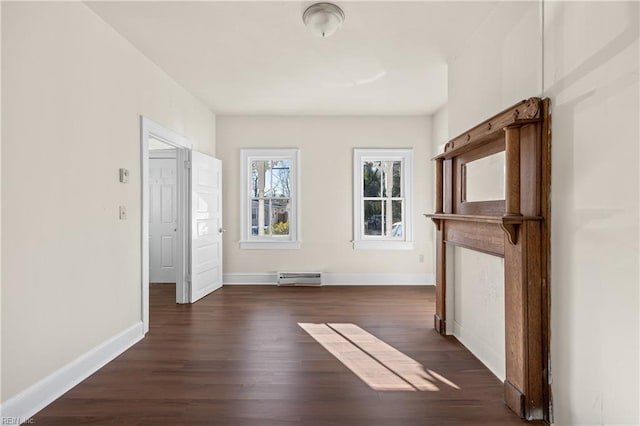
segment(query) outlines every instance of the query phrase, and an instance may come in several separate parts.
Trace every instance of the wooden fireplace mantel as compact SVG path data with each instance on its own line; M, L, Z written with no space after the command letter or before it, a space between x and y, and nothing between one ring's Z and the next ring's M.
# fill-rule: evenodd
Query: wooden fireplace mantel
M436 227L436 313L433 326L440 334L447 334L446 297L446 245L454 245L505 258L505 339L506 379L504 385L504 396L506 404L523 418L530 420L549 420L550 391L548 381L549 337L549 260L550 120L548 99L529 98L503 111L448 142L443 153L433 159L436 163L436 187L435 214L424 214L433 221ZM465 164L505 150L505 200L470 202L465 200Z

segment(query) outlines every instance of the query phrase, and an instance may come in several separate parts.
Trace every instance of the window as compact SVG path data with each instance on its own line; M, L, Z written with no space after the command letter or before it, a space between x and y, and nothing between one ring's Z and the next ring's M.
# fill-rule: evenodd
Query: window
M413 249L412 222L412 178L413 150L407 149L354 149L354 234L353 245L355 249Z
M242 186L241 209L242 223L240 249L295 249L300 248L297 192L298 188L297 172L299 156L299 150L293 149L262 149L258 150L241 150L242 177L241 175Z

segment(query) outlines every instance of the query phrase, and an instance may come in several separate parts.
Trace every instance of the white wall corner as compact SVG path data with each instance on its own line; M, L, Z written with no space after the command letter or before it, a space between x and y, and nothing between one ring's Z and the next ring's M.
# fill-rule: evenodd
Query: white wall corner
M22 423L26 422L45 407L114 359L144 337L142 322L138 322L125 330L90 350L81 356L5 402L0 407L0 414L1 418L20 419Z
M417 274L419 273L385 273L381 274L371 273L328 273L322 272L322 285L332 286L349 285L434 285L434 273ZM277 285L277 273L265 272L263 273L225 273L223 281L225 285Z

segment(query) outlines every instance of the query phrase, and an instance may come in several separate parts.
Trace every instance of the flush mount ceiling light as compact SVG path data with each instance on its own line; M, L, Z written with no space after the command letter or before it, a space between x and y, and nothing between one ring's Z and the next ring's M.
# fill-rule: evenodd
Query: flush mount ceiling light
M320 37L327 37L335 33L343 23L345 16L341 8L332 3L317 3L308 7L303 14L303 22L311 31L311 32Z

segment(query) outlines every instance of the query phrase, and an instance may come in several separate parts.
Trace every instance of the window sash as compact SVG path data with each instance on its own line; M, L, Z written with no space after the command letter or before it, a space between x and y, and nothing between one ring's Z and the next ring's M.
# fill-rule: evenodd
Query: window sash
M250 240L259 240L282 239L290 240L291 231L291 197L251 197L249 201L249 216L251 219L247 225L249 226L248 235ZM289 234L275 234L273 231L274 223L270 222L273 215L273 200L278 201L286 201L288 206L288 218L287 223L289 227ZM257 235L253 234L253 204L254 200L258 202L262 201L269 206L269 213L267 217L269 218L269 225L264 225L269 229L269 233L265 234L259 234ZM260 225L258 222L258 228Z
M368 157L361 159L360 165L361 175L361 188L360 195L361 201L360 228L360 232L362 240L377 240L381 241L390 240L392 241L405 240L405 233L400 237L394 237L390 235L393 222L393 214L390 214L392 218L390 222L384 219L388 217L386 210L386 202L401 201L403 206L401 207L402 215L401 222L405 223L405 198L404 196L405 192L404 188L405 184L405 162L403 158L394 158L382 157L376 158ZM391 163L400 162L400 197L387 196L383 196L384 192L391 193L391 188L385 188L384 181L384 173L380 173L379 182L380 180L380 192L381 196L375 197L365 196L364 172L362 172L366 163L377 163L375 162L386 163ZM381 213L381 235L374 235L366 234L365 206L365 201L379 201L383 203L383 207Z
M247 232L247 240L291 240L291 201L292 197L278 196L267 196L267 195L256 197L253 194L253 181L249 180L248 201L247 207L248 211L248 218L250 218L245 225L248 227ZM272 205L271 200L284 200L288 202L289 208L289 234L277 235L272 232L273 226L271 222L272 212ZM269 205L268 225L262 224L263 228L265 226L271 231L267 234L262 234L254 235L252 231L253 204L253 200L258 201L262 200ZM290 173L288 187L292 188L291 175L291 165L295 159L288 157L260 157L250 156L248 159L248 173L253 173L254 163L260 161L270 162L287 161L290 165ZM268 173L273 174L272 169L269 169ZM267 173L265 169L265 180ZM258 222L258 227L261 227Z
M393 224L393 211L391 214L391 220L384 220L389 217L386 208L387 202L400 201L401 203L401 223L405 223L405 197L362 197L361 204L361 212L360 216L361 222L361 236L363 240L388 240L392 241L405 240L406 236L404 229L402 235L403 236L394 236L390 235ZM385 206L381 212L381 225L382 229L380 235L366 235L365 205L365 201L380 201Z

